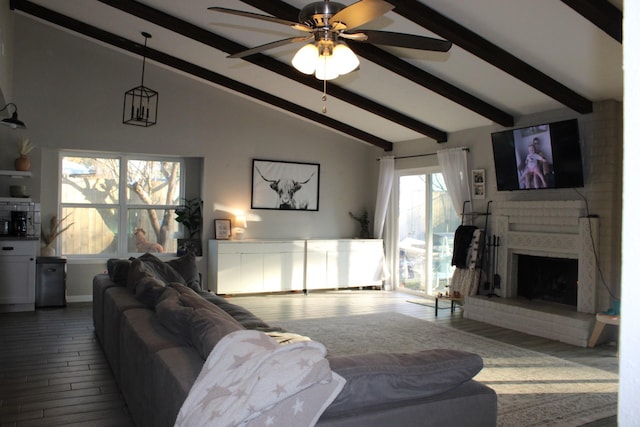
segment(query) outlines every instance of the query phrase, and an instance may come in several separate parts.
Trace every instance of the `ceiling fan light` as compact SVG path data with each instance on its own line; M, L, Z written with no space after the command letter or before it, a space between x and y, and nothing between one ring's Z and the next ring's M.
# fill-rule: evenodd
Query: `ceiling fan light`
M322 55L317 57L317 64L315 72L315 77L320 80L332 80L336 78L340 75L338 71L337 63L334 55Z
M338 44L333 50L334 63L335 63L338 69L338 74L343 75L349 73L356 69L359 65L359 61L357 57L353 51L347 46L343 44Z
M299 71L305 74L309 75L313 74L316 68L318 61L318 49L313 43L309 43L300 48L297 52L292 59L292 65Z

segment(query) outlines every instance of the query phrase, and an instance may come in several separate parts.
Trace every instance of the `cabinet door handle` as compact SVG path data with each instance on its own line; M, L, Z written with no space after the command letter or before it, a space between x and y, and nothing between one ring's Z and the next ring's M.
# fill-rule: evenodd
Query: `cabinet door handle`
M14 250L14 247L9 246L6 246L2 247L3 252L4 251L7 251Z

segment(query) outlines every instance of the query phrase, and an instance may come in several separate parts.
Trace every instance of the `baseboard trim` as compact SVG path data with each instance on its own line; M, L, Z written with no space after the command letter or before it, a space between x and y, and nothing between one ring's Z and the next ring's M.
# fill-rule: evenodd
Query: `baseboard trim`
M69 303L86 302L92 302L92 295L78 295L74 296L67 296L65 300Z

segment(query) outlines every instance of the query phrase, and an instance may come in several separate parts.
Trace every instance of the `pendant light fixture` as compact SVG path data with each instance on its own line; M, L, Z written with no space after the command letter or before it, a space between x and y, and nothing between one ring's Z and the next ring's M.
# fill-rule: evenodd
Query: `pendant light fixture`
M349 73L356 69L359 65L359 60L352 50L346 44L330 40L322 40L308 44L299 49L292 59L292 65L299 71L308 75L315 74L315 77L320 80L332 80L338 77Z
M146 57L147 40L152 37L149 33L143 32L141 33L145 40L142 67L141 84L125 92L123 114L123 123L133 125L146 127L155 125L157 121L158 92L154 90L144 86L144 80Z
M327 86L326 82L353 71L359 66L359 61L356 55L346 44L337 41L337 33L328 30L315 32L315 42L304 45L298 50L291 61L294 68L303 73L309 75L314 74L316 78L323 81L323 93L322 97L323 103L322 112L327 113L326 103L327 97L326 90Z

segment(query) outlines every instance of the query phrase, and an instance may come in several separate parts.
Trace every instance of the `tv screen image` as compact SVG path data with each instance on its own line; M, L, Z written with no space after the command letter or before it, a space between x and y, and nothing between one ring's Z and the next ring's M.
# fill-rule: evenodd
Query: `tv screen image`
M583 186L582 160L577 119L543 124L492 133L492 141L496 175L498 191L531 190L553 188L574 188Z

